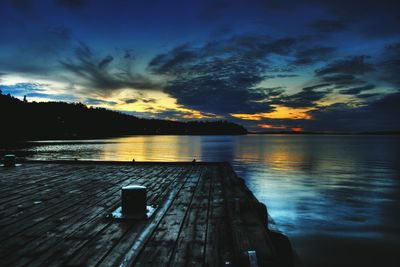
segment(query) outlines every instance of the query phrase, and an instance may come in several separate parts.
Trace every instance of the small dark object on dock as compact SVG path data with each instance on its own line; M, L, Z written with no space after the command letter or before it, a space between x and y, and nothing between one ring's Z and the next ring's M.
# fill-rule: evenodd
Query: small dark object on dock
M121 206L119 207L107 217L110 217L115 219L126 220L130 220L147 219L151 217L156 210L156 206L147 206L147 189L145 186L135 185L124 186L121 190Z
M196 159L193 159L192 162L195 163L196 161Z
M145 217L147 212L146 208L147 194L147 190L145 186L134 185L123 186L121 192L121 199L122 213L127 216Z
M16 166L16 162L15 155L9 154L7 155L5 155L3 159L4 167L14 167Z

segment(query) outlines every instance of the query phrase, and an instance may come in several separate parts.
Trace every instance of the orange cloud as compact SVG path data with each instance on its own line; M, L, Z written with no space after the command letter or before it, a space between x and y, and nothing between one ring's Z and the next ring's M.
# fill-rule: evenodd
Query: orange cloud
M238 118L244 120L249 120L258 121L264 119L263 114L265 114L266 113L249 114L239 113L235 113L237 114L229 114L233 117Z
M258 124L257 126L261 127L259 128L268 129L275 129L273 130L279 129L284 130L282 129L287 129L287 126L283 125L279 125L263 124ZM292 131L295 132L301 132L304 130L300 127L294 127L289 129Z
M301 132L304 130L300 127L294 127L290 129L294 132Z
M286 129L287 127L283 125L278 126L267 124L258 124L258 126L264 129Z
M312 118L307 112L311 110L313 110L313 108L293 108L282 106L274 105L275 110L274 111L267 113L263 113L249 114L241 113L229 114L232 116L240 119L247 120L251 120L258 121L264 119L294 119L292 120L302 119L307 120Z

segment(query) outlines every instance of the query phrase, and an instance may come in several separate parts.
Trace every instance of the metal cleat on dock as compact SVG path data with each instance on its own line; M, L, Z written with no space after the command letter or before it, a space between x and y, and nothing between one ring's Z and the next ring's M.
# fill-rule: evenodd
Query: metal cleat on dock
M145 186L137 185L130 185L122 187L121 192L121 206L117 208L113 213L112 211L111 217L117 219L146 219L151 217L156 210L156 206L147 206L147 189Z
M11 154L10 154L3 156L3 164L1 166L9 168L17 166L20 166L20 164L16 164L16 159L15 155Z

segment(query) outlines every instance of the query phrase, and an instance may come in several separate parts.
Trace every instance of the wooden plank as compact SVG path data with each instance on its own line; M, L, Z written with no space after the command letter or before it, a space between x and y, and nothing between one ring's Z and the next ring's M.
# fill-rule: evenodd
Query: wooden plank
M187 214L184 219L179 236L174 246L174 249L171 256L170 255L169 265L174 266L198 266L204 264L204 254L207 231L207 226L209 203L211 184L213 180L210 170L209 169L201 175L199 184L194 192L193 199L188 209Z
M1 173L3 174L0 179L3 181L6 186L3 192L0 193L0 204L17 198L19 199L22 196L30 195L38 189L42 189L46 184L56 182L56 181L65 182L65 176L70 174L73 169L64 167L57 165L52 164L50 165L47 164L43 166L29 164L14 168L14 175L10 177L8 171ZM80 169L79 166L74 171L82 171L82 165ZM85 170L89 169L96 168L96 166L89 166L89 168L85 168ZM26 194L28 190L31 194ZM34 168L39 167L41 168Z
M123 236L120 242L113 247L97 264L97 266L118 266L121 262L125 266L130 266L133 259L145 240L157 226L160 221L169 207L169 203L175 198L176 193L179 192L185 183L192 169L190 168L176 176L173 182L167 186L163 186L160 188L161 194L156 198L151 201L160 205L154 218L147 224L145 229L134 229ZM170 201L166 198L171 199Z
M217 167L213 167L213 175L214 179L212 184L210 196L209 213L209 218L207 224L207 232L204 265L207 266L218 266L229 265L229 263L233 263L234 254L232 244L233 243L229 224L227 220L227 216L225 208L225 201L223 193L223 187L220 173Z
M116 177L114 171L106 174L106 178L88 176L83 180L77 179L74 185L68 188L59 191L57 195L48 200L42 202L40 206L32 208L31 210L22 216L22 218L18 217L3 221L4 223L0 232L0 240L4 240L11 237L24 230L40 223L65 210L85 201L95 195L102 192L106 188L111 188L115 183L108 179ZM71 193L71 190L78 190L79 193ZM14 222L18 221L19 227ZM95 182L97 186L92 186Z
M68 261L62 264L66 266L92 266L96 264L104 258L114 246L121 242L122 238L129 233L131 235L137 235L141 230L147 224L147 220L139 220L139 221L120 223L116 223L115 221L111 221L104 230L93 238L72 255L70 256ZM158 199L164 197L167 191L161 191L162 185L168 186L180 173L175 169L169 168L170 173L167 173L165 179L161 177L154 177L154 179L149 180L144 185L148 187L149 197L149 203L152 203ZM95 250L91 250L90 247L95 247ZM160 182L154 183L155 180ZM108 240L108 243L103 241Z
M161 221L157 228L146 243L143 249L139 254L137 258L134 262L134 266L163 266L167 264L173 251L174 245L179 236L179 235L183 221L187 213L188 208L193 200L193 194L200 180L202 169L193 172L189 177L182 189L177 195L172 204Z
M101 233L111 222L105 218L105 214L103 211L102 216L97 216L78 227L70 228L63 232L62 242L53 245L51 250L46 250L48 245L41 246L43 253L40 255L34 255L29 263L30 266L50 266L51 262L55 261L59 264L68 259L70 255L81 248L86 243L97 234ZM145 184L151 181L151 177L158 173L166 170L165 166L164 168L153 168L138 179L127 178L124 182L120 181L116 182L112 192L115 195L114 208L119 204L119 194L115 194L120 192L120 187L130 184L134 181L141 184ZM112 208L108 211L111 212Z
M92 169L82 170L74 170L68 169L68 172L65 172L63 178L53 183L40 183L35 190L28 190L21 192L17 190L14 194L13 199L9 199L7 203L8 207L6 212L3 212L4 218L0 220L0 226L4 227L10 224L36 213L47 206L43 205L54 199L62 201L62 197L72 191L76 193L80 192L81 188L87 184L93 183L95 180L92 176L96 171ZM76 173L80 173L79 177L73 174ZM90 181L84 181L90 177ZM29 188L30 184L25 186ZM51 169L48 173L52 173ZM69 179L65 179L65 177L69 177ZM77 179L84 182L77 181Z
M53 237L61 234L66 235L68 231L71 231L74 227L78 227L79 223L75 225L74 222L76 222L75 217L71 217L71 214L77 214L78 220L80 215L86 213L85 204L89 202L84 201L82 205L72 205L71 208L75 210L66 209L61 212L54 214L58 216L55 220L48 220L50 223L48 228L44 227L47 224L45 223L40 224L39 227L32 227L27 229L27 231L33 231L35 234L41 238L46 237L50 239L55 239ZM21 244L18 240L17 236L13 236L12 242L7 242L7 249L12 249L12 244L21 247ZM118 179L114 179L116 184L109 188L114 189L111 193L114 199L119 199L116 193L119 192L119 188L114 187L120 182ZM106 188L102 188L104 189L99 193L98 197L100 200L106 197L107 192ZM20 232L21 239L25 242L27 236L29 236L29 232L27 235L25 231ZM124 180L130 179L129 177L120 177ZM92 204L99 200L93 199ZM62 220L62 218L67 218L70 220ZM116 204L116 200L114 200L114 205ZM27 245L29 243L21 243ZM82 223L86 222L83 219ZM67 225L72 222L72 225ZM52 234L50 236L48 231ZM54 225L50 224L54 222ZM44 232L47 235L43 235ZM68 224L64 226L64 224Z

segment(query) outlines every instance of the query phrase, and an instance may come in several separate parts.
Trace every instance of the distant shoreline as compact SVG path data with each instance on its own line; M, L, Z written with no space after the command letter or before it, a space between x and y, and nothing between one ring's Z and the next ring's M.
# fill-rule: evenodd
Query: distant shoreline
M2 123L5 127L0 132L0 143L33 140L58 140L63 139L70 140L83 139L106 138L133 135L238 135L247 133L247 129L238 124L222 120L208 120L202 121L198 120L182 121L178 121L158 119L150 119L140 118L120 112L112 111L102 108L97 108L89 107L81 103L49 102L34 102L22 101L10 95L3 95L0 90L0 114L8 114L2 118Z
M379 136L377 135L386 136L395 136L400 135L400 132L373 132L351 133L337 133L315 132L250 132L246 134L217 134L213 133L209 134L132 134L124 135L102 136L83 136L72 138L42 138L19 140L0 140L0 147L13 146L17 144L26 144L33 143L42 144L52 143L56 144L60 143L77 143L77 141L85 141L85 143L90 140L93 140L93 143L97 143L101 140L115 138L133 137L148 136L234 136L257 135L323 135L327 136L331 135L340 136L340 135L347 136Z
M400 131L387 131L367 132L348 133L344 132L297 132L283 131L281 132L248 132L247 135L298 135L400 135Z

